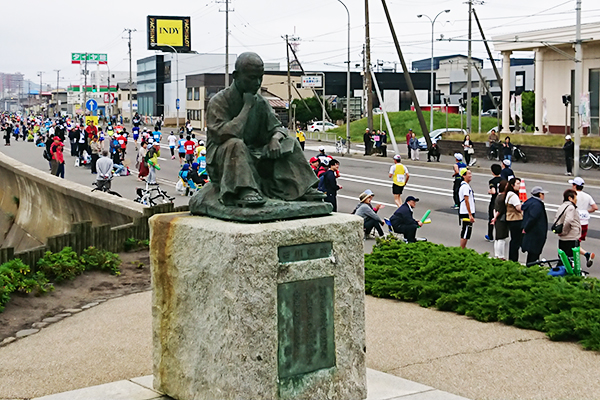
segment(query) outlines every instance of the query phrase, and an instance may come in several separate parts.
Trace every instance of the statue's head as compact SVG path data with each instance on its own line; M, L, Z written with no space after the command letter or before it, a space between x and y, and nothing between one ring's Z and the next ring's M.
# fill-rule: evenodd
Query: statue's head
M242 93L257 93L261 87L264 70L264 65L262 60L258 54L251 52L245 52L238 57L235 64L235 70L233 73L233 77L235 81L235 84Z

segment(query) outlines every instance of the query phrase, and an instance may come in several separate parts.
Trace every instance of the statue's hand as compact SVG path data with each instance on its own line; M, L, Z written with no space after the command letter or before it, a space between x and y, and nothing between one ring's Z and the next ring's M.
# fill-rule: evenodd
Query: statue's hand
M275 137L273 137L270 141L268 145L268 157L272 159L280 158L281 154L281 146L279 140L279 138Z
M251 107L255 105L256 101L256 94L252 93L244 93L243 96L243 100L245 105L249 105Z

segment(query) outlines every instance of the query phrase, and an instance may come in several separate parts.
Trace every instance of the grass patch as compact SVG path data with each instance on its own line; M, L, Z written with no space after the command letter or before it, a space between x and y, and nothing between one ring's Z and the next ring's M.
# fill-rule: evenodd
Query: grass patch
M395 239L379 240L372 253L365 255L365 283L366 293L374 296L416 302L424 307L435 307L443 311L451 311L485 322L498 321L524 329L532 329L545 332L552 341L578 341L584 349L600 351L600 281L594 278L569 277L557 278L548 276L546 269L539 267L527 268L518 263L487 258L487 253L479 254L472 250L451 247L425 242L405 244Z

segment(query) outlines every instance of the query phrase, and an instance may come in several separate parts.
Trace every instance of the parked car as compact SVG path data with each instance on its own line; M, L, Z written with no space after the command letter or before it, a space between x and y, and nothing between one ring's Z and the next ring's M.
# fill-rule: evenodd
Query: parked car
M464 135L467 134L466 130L457 128L451 128L447 129L445 128L441 128L430 132L430 137L432 142L436 142L442 138L443 134L447 132L452 133L460 133ZM424 137L418 139L418 145L421 150L427 150L427 143Z
M482 112L481 116L484 117L497 117L498 115L498 110L494 109L491 109L484 112Z
M339 126L332 123L326 121L325 124L325 129L323 129L323 122L321 121L317 121L310 125L309 125L307 130L310 132L321 132L329 130L337 127Z
M501 131L500 130L498 126L496 126L492 128L486 133L490 134L492 130L495 130L497 134ZM509 125L509 128L510 132L514 132L515 128L515 125Z

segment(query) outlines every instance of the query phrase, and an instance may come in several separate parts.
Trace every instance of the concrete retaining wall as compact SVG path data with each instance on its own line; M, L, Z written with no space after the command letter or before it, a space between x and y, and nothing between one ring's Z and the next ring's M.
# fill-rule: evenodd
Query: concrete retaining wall
M92 221L93 226L105 224L116 226L131 223L134 218L143 216L144 206L135 202L100 192L91 193L91 188L53 176L45 172L29 166L0 153L0 236L0 247L14 247L15 252L26 250L46 243L48 237L70 232L71 224L83 221Z

